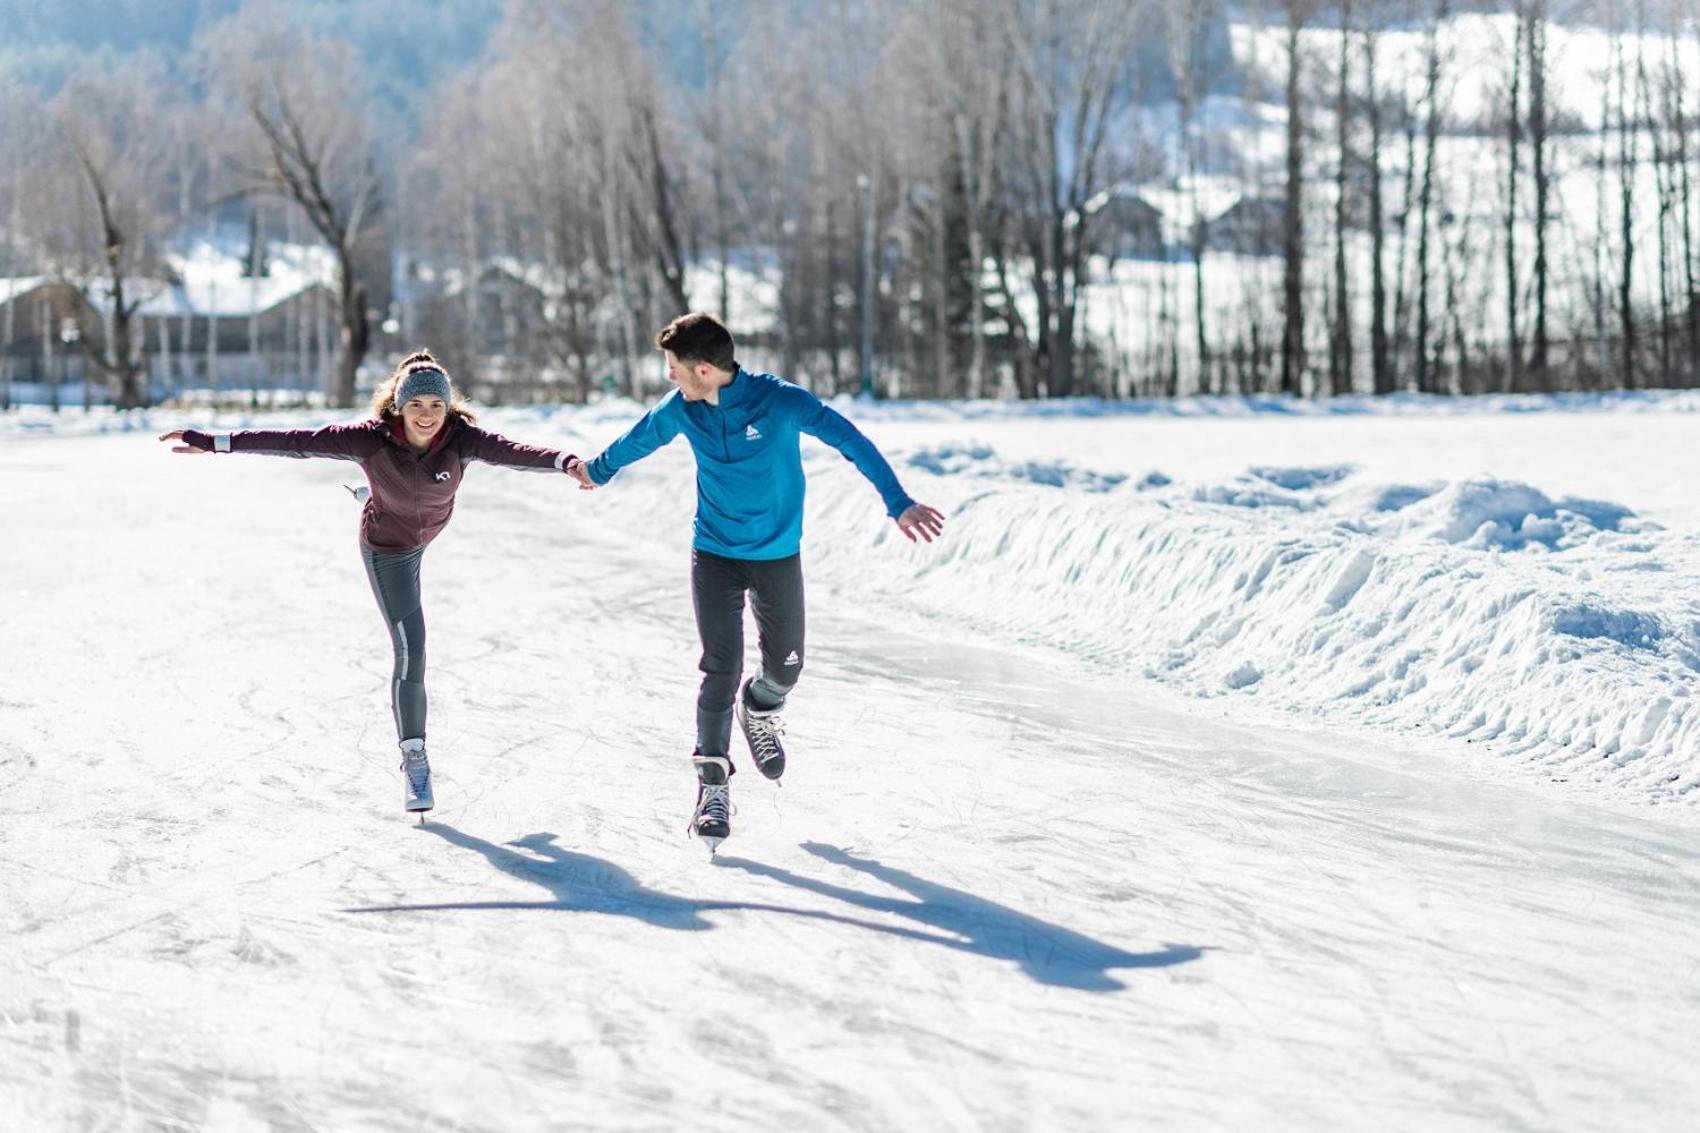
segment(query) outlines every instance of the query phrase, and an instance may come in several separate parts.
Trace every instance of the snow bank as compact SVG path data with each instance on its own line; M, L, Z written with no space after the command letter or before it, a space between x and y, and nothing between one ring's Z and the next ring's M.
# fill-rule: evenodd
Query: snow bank
M1090 402L1054 405L856 404L851 414L864 423L932 419L939 442L886 449L912 495L950 514L946 537L936 545L912 547L883 519L873 490L836 453L810 442L804 450L810 481L805 543L812 589L914 615L941 631L1054 647L1093 666L1147 677L1182 692L1311 719L1462 739L1551 778L1581 782L1645 802L1700 802L1700 739L1692 706L1700 680L1700 536L1661 528L1620 503L1548 494L1534 484L1489 476L1408 481L1371 478L1351 464L1257 466L1229 479L1188 479L1184 471L1101 471L1067 459L1014 459L970 435L977 419L1030 415L1034 427L1055 430L1053 452L1070 451L1068 414L1093 415ZM693 489L694 467L681 450L635 466L593 501L610 516L685 514ZM1523 398L1465 403L1479 412L1687 412L1692 396ZM630 420L637 407L623 403L553 418L584 451L595 451L609 425ZM1461 403L1424 399L1360 400L1358 413L1453 413ZM1209 408L1256 415L1262 403L1235 399ZM1274 412L1311 413L1312 403L1272 401ZM1454 454L1436 452L1432 467L1447 468Z
M997 454L984 449L980 469L962 465L940 475L933 460L900 459L911 492L953 513L945 542L907 555L897 575L867 571L867 544L892 541L895 531L868 533L866 487L818 460L809 543L813 573L930 614L947 615L987 633L1053 646L1206 697L1236 698L1319 718L1465 739L1563 778L1588 780L1647 800L1700 799L1700 738L1692 705L1700 674L1700 542L1669 534L1617 504L1548 496L1529 484L1480 479L1414 484L1360 482L1351 468L1258 468L1228 483L1164 483L1161 474L1087 494L1048 490L1041 480L999 470Z

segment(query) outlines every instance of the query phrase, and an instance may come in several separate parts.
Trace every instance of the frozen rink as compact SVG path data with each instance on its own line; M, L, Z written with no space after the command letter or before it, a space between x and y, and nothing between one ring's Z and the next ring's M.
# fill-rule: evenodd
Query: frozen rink
M878 408L865 417L915 496L952 514L940 547L904 546L848 466L809 441L810 665L787 713L791 765L781 789L746 768L733 782L734 833L715 862L685 834L696 646L687 584L691 465L681 443L591 495L560 479L473 468L451 526L425 559L437 811L423 828L405 818L387 701L388 644L355 550L349 464L250 457L172 457L150 435L186 422L155 412L146 432L0 438L0 480L7 488L0 596L0 1124L17 1129L1684 1129L1700 1101L1692 1041L1700 1031L1700 821L1681 652L1700 527L1668 482L1697 470L1676 439L1700 417L1601 415L1591 481L1571 449L1586 417L1521 414L1444 433L1489 455L1390 442L1405 422L1378 417L1332 421L1301 446L1284 420L1116 422L1104 417L987 422ZM1376 561L1352 591L1366 603L1449 570L1461 592L1520 585L1642 613L1658 634L1581 637L1574 673L1528 696L1608 701L1664 686L1671 703L1636 765L1579 775L1555 735L1516 754L1410 726L1443 692L1409 687L1372 713L1304 697L1276 681L1284 661L1325 673L1331 647L1296 651L1305 626L1355 633L1332 566L1310 581L1294 558L1267 569L1271 606L1228 584L1277 537L1309 546L1304 563ZM1585 509L1445 537L1454 510L1390 529L1356 496L1249 467L1329 468L1381 484L1490 482L1617 501L1647 526ZM509 436L596 452L633 410L491 415ZM1166 562L1199 583L1147 608L1114 588L1145 593ZM1212 654L1193 622L1229 608L1242 625ZM1671 439L1644 453L1650 500L1619 469L1653 436ZM1458 614L1451 635L1493 642L1491 621ZM1346 650L1331 657L1355 674L1381 661ZM1438 649L1406 667L1425 673L1453 663ZM1221 684L1250 655L1260 681Z

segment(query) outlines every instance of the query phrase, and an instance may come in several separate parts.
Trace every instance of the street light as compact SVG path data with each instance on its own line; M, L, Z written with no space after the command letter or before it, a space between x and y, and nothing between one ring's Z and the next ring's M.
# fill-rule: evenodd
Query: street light
M62 387L70 377L71 357L71 349L83 336L82 327L78 327L76 318L60 318L59 323L59 345L64 348L59 351L59 383ZM83 412L87 413L94 404L88 385L88 374L83 374ZM58 395L54 395L54 405L58 405Z
M860 366L860 396L871 399L874 395L873 370L873 331L875 219L873 209L873 188L871 178L864 173L856 178L860 206L863 214L862 248L861 317L859 360Z

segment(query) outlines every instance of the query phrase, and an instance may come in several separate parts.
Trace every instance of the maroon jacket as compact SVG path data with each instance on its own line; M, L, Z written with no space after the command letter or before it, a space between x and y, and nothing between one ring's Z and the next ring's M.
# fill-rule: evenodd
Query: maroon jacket
M543 472L563 472L571 453L519 444L450 414L428 451L418 454L407 444L400 419L374 419L356 424L332 425L314 430L243 431L224 435L185 429L184 442L207 451L249 452L303 458L318 457L356 461L364 470L372 491L361 516L361 541L378 552L404 552L428 545L448 524L465 467L473 461Z

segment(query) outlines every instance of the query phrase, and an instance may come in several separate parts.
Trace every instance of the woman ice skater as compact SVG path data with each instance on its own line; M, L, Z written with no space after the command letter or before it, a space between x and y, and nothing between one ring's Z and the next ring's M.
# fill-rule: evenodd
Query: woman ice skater
M252 430L225 434L179 429L160 436L179 453L257 453L298 458L318 457L354 461L364 469L370 488L356 495L364 499L359 542L368 577L392 639L394 659L391 699L402 755L406 811L424 813L435 806L426 749L425 626L421 602L420 570L424 550L448 524L465 467L473 461L542 472L569 473L577 461L570 453L520 444L478 427L455 391L447 370L426 350L409 355L374 392L371 420L310 430Z

